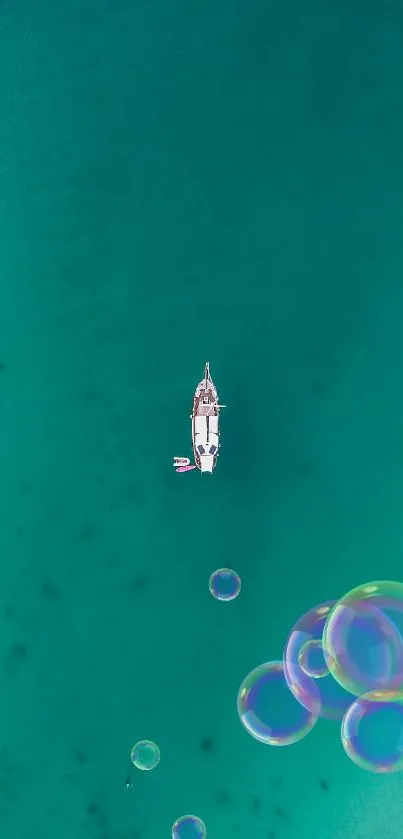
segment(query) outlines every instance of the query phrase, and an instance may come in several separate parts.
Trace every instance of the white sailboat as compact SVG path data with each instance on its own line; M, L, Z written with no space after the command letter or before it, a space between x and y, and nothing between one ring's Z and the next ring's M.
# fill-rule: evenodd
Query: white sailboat
M216 465L219 453L220 441L219 421L220 409L227 406L220 404L217 390L211 377L209 362L206 362L203 379L197 385L193 401L193 409L190 417L192 424L192 441L195 464L190 464L189 458L174 458L174 464L177 471L188 471L197 467L201 472L212 473Z

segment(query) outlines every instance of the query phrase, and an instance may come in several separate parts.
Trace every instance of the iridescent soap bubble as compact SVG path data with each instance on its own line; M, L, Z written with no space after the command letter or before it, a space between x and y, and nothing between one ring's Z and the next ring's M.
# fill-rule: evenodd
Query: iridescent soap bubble
M375 691L390 690L399 690L403 685L403 584L398 582L384 581L376 581L355 588L338 601L328 617L323 631L323 642L325 657L330 671L336 680L347 690L356 696Z
M330 673L325 658L323 648L322 641L318 639L313 639L305 642L301 648L298 657L298 662L303 672L308 676L315 678L322 678Z
M343 718L341 730L342 744L348 756L361 768L374 773L389 773L398 771L403 769L403 691L395 691L383 690L371 692L355 700Z
M241 588L241 580L237 573L231 569L227 568L220 568L211 574L209 581L209 588L210 592L215 599L222 601L230 601L234 599L239 595Z
M184 815L176 820L172 827L172 839L205 839L207 836L207 830L203 821L198 817L194 815Z
M316 713L308 710L299 703L288 687L284 674L283 663L279 661L272 661L261 665L251 671L242 683L238 693L237 706L240 719L247 731L256 739L263 743L275 746L286 746L294 743L306 736L314 726L318 717Z
M139 769L145 771L149 771L155 768L158 764L160 760L160 751L157 745L153 741L147 740L141 740L134 745L131 751L131 760L134 766Z
M327 660L323 660L322 635L327 618L336 602L332 600L320 604L307 612L298 620L292 629L285 644L284 655L284 671L287 684L298 701L306 708L315 714L330 720L341 720L346 710L354 700L354 696L344 690L329 672L329 666ZM317 672L309 673L309 665L317 667Z

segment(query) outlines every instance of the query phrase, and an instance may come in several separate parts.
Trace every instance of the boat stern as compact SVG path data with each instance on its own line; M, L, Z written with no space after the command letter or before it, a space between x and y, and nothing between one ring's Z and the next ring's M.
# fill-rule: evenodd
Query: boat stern
M214 468L215 462L213 456L209 454L205 454L200 456L200 471L204 473L212 473Z

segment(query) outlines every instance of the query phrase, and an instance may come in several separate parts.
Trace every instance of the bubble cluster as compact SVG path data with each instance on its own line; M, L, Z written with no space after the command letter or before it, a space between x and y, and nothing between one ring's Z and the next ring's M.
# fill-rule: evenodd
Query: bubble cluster
M289 690L285 677L283 663L279 661L273 661L262 664L250 672L240 686L238 694L237 706L240 719L249 734L261 742L274 746L284 746L292 744L306 736L316 723L318 716L314 711L309 710L300 703Z
M296 622L286 638L282 660L266 661L250 671L241 683L237 697L237 709L240 720L247 733L262 744L279 747L292 745L308 735L320 717L338 722L342 746L347 756L361 769L378 774L386 774L403 770L403 583L388 581L376 581L358 586L339 599L325 601L308 610ZM241 579L231 568L218 568L209 579L209 591L216 600L231 601L237 597L241 588ZM206 824L196 815L179 816L172 826L172 839L207 839ZM160 762L160 750L152 740L140 740L131 749L131 761L137 769L150 771ZM207 736L202 742L203 751L213 751L213 740ZM320 783L323 790L328 790L328 783L324 779Z
M230 568L221 568L212 573L209 580L209 591L215 599L222 601L229 601L233 600L239 595L241 588L241 580L238 574Z
M134 745L131 751L131 761L135 767L143 771L149 771L155 768L160 761L160 751L157 745L153 741L147 740L141 740Z
M198 817L194 815L184 815L179 817L172 826L172 839L206 839L207 835L207 830L203 821Z
M239 689L237 705L240 719L248 733L260 742L274 746L289 745L305 737L314 726L319 716L341 723L341 740L346 753L360 768L376 773L394 772L403 769L403 583L380 581L359 586L338 600L329 600L312 608L298 619L287 637L282 661L272 661L261 665L250 672Z

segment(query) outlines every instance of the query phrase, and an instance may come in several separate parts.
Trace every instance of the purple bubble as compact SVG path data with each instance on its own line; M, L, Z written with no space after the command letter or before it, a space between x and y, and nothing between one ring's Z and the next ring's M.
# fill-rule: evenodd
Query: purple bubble
M399 690L403 685L403 583L381 581L366 584L355 588L338 601L328 618L324 627L323 640L325 656L330 671L338 682L347 690L356 696L361 696L366 693L379 690Z
M238 712L241 722L251 736L263 743L274 746L284 746L292 744L305 737L314 726L318 716L301 705L289 689L284 674L283 663L279 661L273 661L262 664L250 672L240 686L237 703Z
M172 826L172 839L206 839L207 835L207 830L203 821L198 817L194 815L185 815L178 818Z
M340 685L329 672L327 662L325 671L320 679L314 675L309 675L304 665L303 654L309 643L316 642L322 643L323 630L327 619L336 601L332 600L320 604L307 612L296 622L287 639L284 651L284 673L288 686L298 701L306 708L316 714L327 719L339 721L343 718L345 712L355 697L346 691Z
M341 736L343 746L347 754L356 765L367 771L384 774L403 770L403 691L372 691L355 700L346 713L342 723Z

